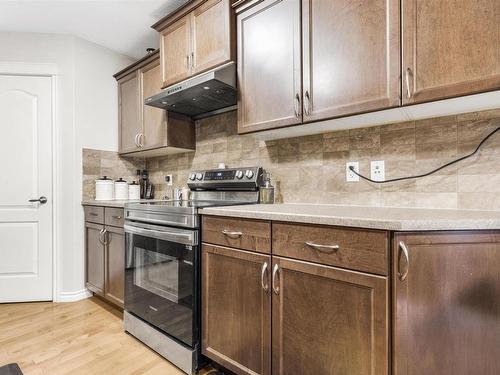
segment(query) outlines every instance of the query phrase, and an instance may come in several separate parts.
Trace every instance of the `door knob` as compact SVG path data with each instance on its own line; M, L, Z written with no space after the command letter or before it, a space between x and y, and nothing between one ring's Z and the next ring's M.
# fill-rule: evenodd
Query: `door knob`
M39 197L41 198L35 199L31 199L28 201L33 203L35 202L39 202L41 204L46 204L47 202L47 198L44 196Z

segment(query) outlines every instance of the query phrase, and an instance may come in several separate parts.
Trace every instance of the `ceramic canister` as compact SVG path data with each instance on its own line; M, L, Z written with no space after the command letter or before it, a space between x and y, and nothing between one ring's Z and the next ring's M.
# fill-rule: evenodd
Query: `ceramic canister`
M126 181L121 178L120 178L114 182L114 199L117 200L127 200L129 197L128 185Z
M135 181L132 182L132 183L128 185L129 199L138 200L140 199L140 185Z
M100 178L95 181L95 192L96 190L95 200L113 200L114 196L113 192L114 190L114 185L113 180L107 177L107 176L103 176L105 177Z

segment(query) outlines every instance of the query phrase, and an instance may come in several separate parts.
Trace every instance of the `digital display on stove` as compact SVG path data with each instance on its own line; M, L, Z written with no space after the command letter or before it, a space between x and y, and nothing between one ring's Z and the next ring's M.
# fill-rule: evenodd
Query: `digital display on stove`
M233 180L235 177L236 171L234 170L230 170L226 171L215 171L205 172L204 179L205 181L226 180Z

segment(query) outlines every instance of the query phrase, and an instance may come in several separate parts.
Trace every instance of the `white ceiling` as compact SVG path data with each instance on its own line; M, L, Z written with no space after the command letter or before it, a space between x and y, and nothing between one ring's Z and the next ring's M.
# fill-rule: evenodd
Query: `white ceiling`
M151 25L189 0L74 0L54 1L34 0L30 1L18 0L0 0L0 31L52 33L72 34L136 59L145 55L145 49L149 47L158 48L158 37L157 32L150 28Z

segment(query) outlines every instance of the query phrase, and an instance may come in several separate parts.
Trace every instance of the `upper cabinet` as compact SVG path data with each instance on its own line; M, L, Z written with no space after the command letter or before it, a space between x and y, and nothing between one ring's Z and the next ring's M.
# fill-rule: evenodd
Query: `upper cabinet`
M238 68L240 93L239 112L239 133L262 130L392 107L400 105L399 82L400 71L399 44L399 0L375 0L368 2L359 0L284 0L265 0L255 5L246 2L237 8Z
M399 84L400 69L399 26L400 13L399 0L302 0L303 86L304 122L387 108L400 105Z
M238 47L238 84L239 88L238 117L238 125L240 133L290 125L302 123L301 108L301 91L300 0L265 0L246 12L237 15L238 31L237 35Z
M409 0L403 2L403 83L404 91L403 104L418 103L496 89L500 88L500 1L475 1L453 0L438 1L432 0Z
M170 15L153 26L160 34L162 88L172 85L189 77L221 65L234 59L235 43L234 19L230 0L208 0L202 1L198 0L190 3L174 15Z
M239 132L244 133L333 119L404 106L500 89L500 1L428 0L370 0L240 0L234 4L237 18L239 105ZM395 116L404 120L412 114L412 109L399 109L388 113L354 121L352 126L365 126L379 124ZM469 111L485 109L480 100L471 99L464 107ZM441 110L440 115L461 112L456 104ZM419 109L420 119L437 113L435 107L428 113L424 107ZM303 125L300 134L308 134Z
M195 149L195 137L194 122L187 117L143 104L145 99L161 91L161 78L159 53L155 52L120 72L115 75L118 84L119 112L119 154L128 154L147 157L163 155L170 153L187 152Z

